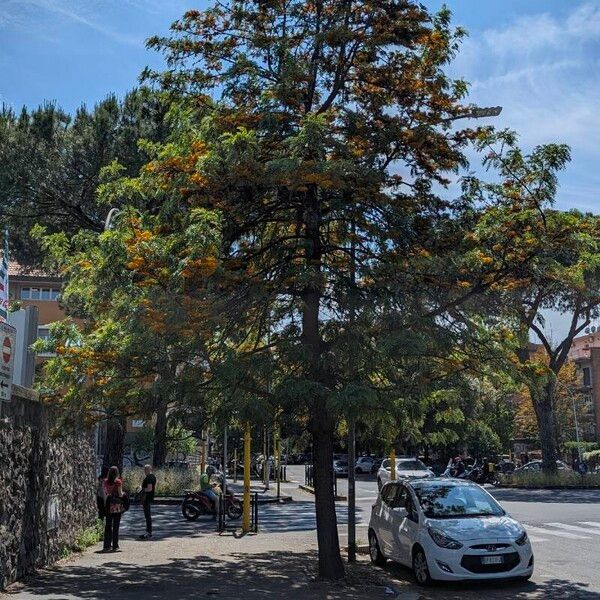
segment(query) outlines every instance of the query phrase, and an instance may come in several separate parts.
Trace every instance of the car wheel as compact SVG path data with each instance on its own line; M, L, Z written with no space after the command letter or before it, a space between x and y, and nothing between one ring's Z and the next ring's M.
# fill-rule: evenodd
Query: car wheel
M377 566L383 567L386 563L387 559L385 557L381 552L376 535L372 529L369 533L369 553L371 562Z
M417 548L414 553L413 556L412 566L416 581L419 585L424 586L430 585L432 582L429 571L426 557L424 552L421 548Z

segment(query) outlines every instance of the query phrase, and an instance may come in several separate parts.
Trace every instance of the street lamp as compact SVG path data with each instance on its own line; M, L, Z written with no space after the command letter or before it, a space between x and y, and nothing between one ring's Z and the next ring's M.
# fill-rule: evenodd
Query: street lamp
M471 118L476 119L490 117L496 117L500 115L503 109L503 106L487 107L477 107L473 106L468 112L462 115L457 116L442 120L443 123L447 123L455 121L461 119Z
M104 226L104 231L108 231L113 227L111 227L113 219L121 212L121 210L117 208L111 208L106 218Z

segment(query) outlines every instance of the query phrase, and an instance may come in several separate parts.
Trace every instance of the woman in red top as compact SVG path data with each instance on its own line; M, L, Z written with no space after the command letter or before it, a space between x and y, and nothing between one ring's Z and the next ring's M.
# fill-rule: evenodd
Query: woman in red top
M112 551L119 551L119 529L123 505L121 498L123 497L122 485L122 481L119 476L119 472L118 467L113 466L109 469L107 477L103 483L103 488L106 502L105 509L106 517L104 535L104 552L110 552L112 547Z

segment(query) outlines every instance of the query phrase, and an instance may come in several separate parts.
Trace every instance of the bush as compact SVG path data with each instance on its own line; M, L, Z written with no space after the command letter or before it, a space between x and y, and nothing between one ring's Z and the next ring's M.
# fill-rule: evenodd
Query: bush
M71 548L73 552L81 552L88 547L96 544L103 539L103 522L97 518L95 525L80 532L76 537Z
M592 451L583 453L583 458L584 462L588 465L588 468L592 471L596 469L600 464L600 450L596 450Z
M568 487L600 487L600 474L596 473L583 476L573 471L566 471L562 470L553 475L549 475L542 472L521 472L509 474L500 474L499 479L502 484L514 485L529 488Z
M182 496L185 490L191 489L195 489L199 487L199 475L195 469L171 469L165 468L154 471L157 480L156 491L156 496ZM133 495L141 485L145 476L143 468L134 468L124 470L123 475L123 488L129 495Z

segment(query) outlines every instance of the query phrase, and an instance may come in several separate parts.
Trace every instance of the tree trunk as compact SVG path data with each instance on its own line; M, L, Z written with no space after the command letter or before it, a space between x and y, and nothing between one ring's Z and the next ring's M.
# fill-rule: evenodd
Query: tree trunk
M107 422L105 451L103 458L103 468L107 469L113 466L117 466L121 474L123 470L125 424L125 419L109 418Z
M156 421L154 433L153 458L153 464L154 468L160 468L164 466L167 458L167 427L168 423L167 412L167 405L165 402L161 402L158 407L156 414Z
M308 361L305 371L305 376L316 388L310 405L311 411L311 429L313 436L313 452L315 503L319 560L319 575L323 578L334 580L344 578L344 567L340 553L333 485L333 448L334 420L327 406L328 387L333 381L325 371L322 362L323 347L320 330L321 272L322 249L321 244L321 218L318 192L315 186L310 186L306 196L304 219L306 236L308 243L305 252L306 266L310 273L312 280L303 291L302 328L302 342L307 351Z
M557 473L557 466L556 462L559 457L557 442L555 419L553 405L555 386L552 381L543 386L541 393L535 394L532 391L531 395L534 401L534 406L538 425L542 456L542 468L545 473Z
M340 554L333 484L333 429L329 427L327 421L332 419L323 409L314 418L316 422L313 432L313 452L315 503L319 560L319 576L328 579L341 579L344 575L344 566Z

